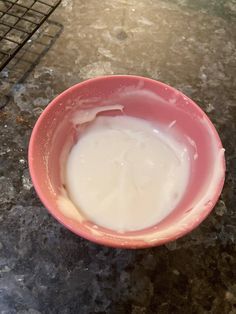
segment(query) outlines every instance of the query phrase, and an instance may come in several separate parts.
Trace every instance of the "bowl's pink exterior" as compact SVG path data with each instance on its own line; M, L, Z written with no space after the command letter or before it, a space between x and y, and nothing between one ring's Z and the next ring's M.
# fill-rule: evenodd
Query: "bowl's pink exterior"
M224 171L211 195L210 199L197 219L192 220L185 228L177 232L175 229L164 238L158 238L154 241L150 242L141 239L154 230L163 230L176 224L182 215L191 209L191 204L202 192L207 181L211 175L216 156L212 144L220 150L222 146L220 139L213 125L202 110L190 99L175 89L157 81L141 77L125 75L121 76L108 76L95 78L78 84L70 88L55 98L47 107L39 118L33 130L30 141L28 154L30 174L35 188L43 204L58 221L76 234L94 242L112 247L133 248L139 248L160 245L176 239L189 232L200 224L211 211L216 203L223 187L224 179ZM76 137L75 131L70 122L71 115L77 111L85 108L105 105L118 104L124 105L124 114L142 118L165 125L170 125L175 119L179 135L183 134L190 151L194 154L194 150L187 138L193 139L196 145L198 157L192 164L191 178L187 190L183 199L174 211L158 225L133 234L141 236L137 239L130 233L120 235L112 231L101 228L103 236L91 232L88 221L84 224L64 216L58 207L57 199L64 182L62 183L60 157L62 148L69 144L71 146ZM222 156L221 166L225 171L225 160Z

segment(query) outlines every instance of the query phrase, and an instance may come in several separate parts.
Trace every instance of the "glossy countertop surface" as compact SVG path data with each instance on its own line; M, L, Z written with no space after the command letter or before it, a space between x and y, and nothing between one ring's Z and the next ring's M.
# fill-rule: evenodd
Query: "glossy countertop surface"
M236 2L232 0L107 0L101 1L63 0L50 19L57 22L58 32L54 42L40 58L34 68L20 81L13 80L14 86L7 81L9 74L7 67L0 75L0 87L3 92L10 88L10 99L0 110L0 314L78 313L82 314L93 313L132 314L191 313L236 314L236 308L236 143L236 83L235 79L236 57ZM226 152L226 181L220 200L208 218L192 233L176 241L160 247L142 250L124 250L108 248L91 243L71 233L51 217L36 195L29 176L27 157L28 143L33 126L41 112L54 97L70 86L89 78L107 74L129 74L145 76L164 82L180 90L195 101L209 116L219 133ZM44 32L49 33L52 24L44 24Z

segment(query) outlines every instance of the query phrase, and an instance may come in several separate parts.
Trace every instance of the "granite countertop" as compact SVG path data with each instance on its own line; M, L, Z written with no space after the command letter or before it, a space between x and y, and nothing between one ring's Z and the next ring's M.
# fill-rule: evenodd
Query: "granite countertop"
M52 47L47 51L27 77L12 87L10 101L0 111L0 314L76 313L83 314L91 313L134 314L191 313L236 314L236 169L235 165L236 151L236 90L235 77L236 55L235 45L236 23L236 0L106 0L102 1L64 0L51 18L64 27ZM27 147L32 128L36 120L49 101L69 86L91 77L105 74L133 74L145 76L165 82L177 88L196 101L212 120L219 133L226 151L227 170L225 186L219 202L209 217L192 233L165 246L142 250L125 250L108 248L91 243L71 233L50 216L37 197L30 180L27 162ZM0 78L3 87L8 74L7 69Z

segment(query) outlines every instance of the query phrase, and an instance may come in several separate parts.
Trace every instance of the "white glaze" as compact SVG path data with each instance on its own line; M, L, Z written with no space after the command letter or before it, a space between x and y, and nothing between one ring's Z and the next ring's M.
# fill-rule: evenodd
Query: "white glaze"
M187 149L178 143L166 132L161 129L157 129L150 123L141 119L120 116L116 117L98 117L83 135L77 144L73 147L68 159L66 171L66 185L71 199L76 206L90 220L98 225L120 232L139 230L152 226L164 219L175 207L182 197L188 181L189 169L189 160ZM77 116L77 120L84 124L85 118L93 119L99 111L95 110L89 114ZM122 109L120 106L115 109Z
M207 203L212 200L212 199L215 194L216 189L220 188L223 183L225 169L224 164L224 152L225 150L221 147L220 143L216 143L215 138L214 140L215 132L208 127L208 119L204 117L197 117L202 124L206 125L208 130L212 133L213 153L216 157L214 163L214 168L212 174L209 178L209 184L207 190L199 197L198 202L194 204L193 208L188 212L181 218L174 225L169 227L164 230L154 230L147 234L138 234L124 235L120 234L119 238L124 240L121 244L129 243L130 240L135 241L143 241L149 243L153 243L159 241L165 241L173 235L177 237L187 230L187 229L191 229L191 226L200 220L206 210ZM73 219L78 221L81 223L85 218L78 212L78 208L75 207L72 202L65 202L65 199L68 200L68 196L63 193L58 197L58 207L66 217L70 216ZM108 235L105 233L95 225L88 225L87 227L91 233L96 232L96 236L104 238ZM194 155L194 160L198 159L198 155L196 152ZM73 123L78 125L78 121L75 119ZM68 207L70 212L68 214ZM111 106L106 106L105 110L106 108Z

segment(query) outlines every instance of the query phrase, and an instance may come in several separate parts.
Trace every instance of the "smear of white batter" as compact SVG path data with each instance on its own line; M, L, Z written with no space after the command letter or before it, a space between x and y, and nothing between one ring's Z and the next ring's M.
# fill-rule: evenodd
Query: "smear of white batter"
M73 117L73 121L74 123L79 125L82 124L89 122L95 119L98 113L108 111L120 110L121 111L123 110L124 106L117 104L118 105L113 105L96 107L91 109L77 111L79 112Z

